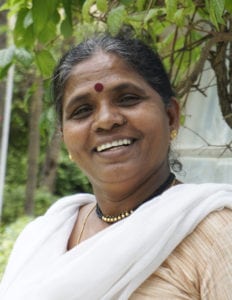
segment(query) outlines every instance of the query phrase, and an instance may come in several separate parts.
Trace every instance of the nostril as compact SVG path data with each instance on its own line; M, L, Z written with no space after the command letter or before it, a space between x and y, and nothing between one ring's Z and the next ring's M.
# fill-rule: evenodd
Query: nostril
M120 112L111 110L103 110L97 114L96 115L94 123L94 128L96 132L96 130L99 132L103 130L111 130L114 128L115 128L119 127L123 125L127 122L125 117Z

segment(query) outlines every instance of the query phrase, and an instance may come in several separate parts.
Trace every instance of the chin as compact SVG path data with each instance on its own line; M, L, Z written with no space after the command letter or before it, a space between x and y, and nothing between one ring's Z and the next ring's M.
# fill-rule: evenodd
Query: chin
M109 171L108 171L103 174L98 174L98 177L94 176L94 180L92 181L96 182L96 177L99 184L99 182L106 184L128 184L133 182L137 182L135 183L138 184L138 182L142 181L144 177L142 176L141 175L141 170L135 170L131 171L127 168L121 169L123 168L118 168L120 169L116 169Z

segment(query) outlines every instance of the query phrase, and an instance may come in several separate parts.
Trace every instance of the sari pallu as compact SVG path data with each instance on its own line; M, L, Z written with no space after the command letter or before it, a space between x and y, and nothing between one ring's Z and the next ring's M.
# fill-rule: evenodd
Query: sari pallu
M183 184L172 187L161 195L142 205L129 217L108 227L67 252L67 243L78 214L79 207L96 200L93 195L82 194L66 197L56 202L47 212L44 216L38 218L26 227L18 239L12 252L10 260L0 287L0 300L66 300L127 299L162 263L183 239L192 232L195 228L210 212L227 207L232 209L232 185L222 184Z

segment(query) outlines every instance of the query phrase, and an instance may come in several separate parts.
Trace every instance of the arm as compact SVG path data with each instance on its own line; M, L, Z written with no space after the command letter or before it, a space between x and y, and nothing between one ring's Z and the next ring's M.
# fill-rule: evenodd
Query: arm
M232 224L228 224L225 228L224 226L212 245L207 261L202 278L200 291L202 300L232 300Z

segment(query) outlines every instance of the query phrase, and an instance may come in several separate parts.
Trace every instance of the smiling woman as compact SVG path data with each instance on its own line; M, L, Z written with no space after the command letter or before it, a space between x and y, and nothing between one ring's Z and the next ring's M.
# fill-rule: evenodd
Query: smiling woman
M183 184L177 180L171 170L168 156L172 139L176 136L179 125L179 108L166 73L158 55L140 41L133 39L129 40L104 35L90 39L72 48L60 61L54 73L53 83L54 97L64 143L73 160L89 178L93 188L94 195L82 194L65 197L53 205L44 216L36 220L26 228L17 241L0 288L0 299L14 299L51 300L82 299L215 299L231 300L232 271L232 241L230 234L232 227L232 186L219 184Z
M65 89L62 99L62 119L61 123L64 142L73 159L86 174L92 183L94 192L100 205L106 214L115 215L124 210L129 210L141 202L141 197L136 194L140 194L147 198L169 175L168 155L170 136L171 131L178 128L178 106L175 99L170 99L168 104L164 105L161 96L135 71L119 57L111 53L105 53L99 50L91 57L73 67L65 84ZM105 87L100 93L94 89L97 80ZM124 197L123 204L119 203Z

